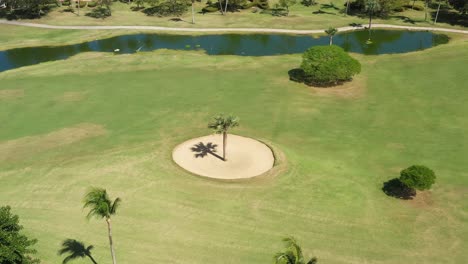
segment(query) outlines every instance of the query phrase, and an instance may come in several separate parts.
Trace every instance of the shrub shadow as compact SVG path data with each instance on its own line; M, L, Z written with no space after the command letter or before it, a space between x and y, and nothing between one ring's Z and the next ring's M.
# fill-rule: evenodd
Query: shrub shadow
M395 178L383 183L382 191L387 195L396 198L406 200L412 200L416 194L416 192L414 189L407 186L401 182L398 178Z

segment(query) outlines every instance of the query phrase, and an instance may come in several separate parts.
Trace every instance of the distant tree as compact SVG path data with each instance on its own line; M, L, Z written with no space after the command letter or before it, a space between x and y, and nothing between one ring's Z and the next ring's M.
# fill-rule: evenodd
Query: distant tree
M368 28L369 32L369 36L368 41L372 40L371 39L371 35L372 19L373 14L380 9L380 4L378 0L366 0L365 10L368 12L369 18L369 24Z
M468 0L448 0L449 4L455 9L459 11L462 14L467 14L468 12Z
M434 171L425 166L419 165L414 165L405 169L400 172L400 178L399 180L407 186L419 190L425 190L430 189L435 182L436 177Z
M226 154L227 136L227 132L231 129L238 126L239 124L239 118L231 115L225 116L221 114L214 117L212 122L208 123L208 128L213 129L216 134L222 134L223 136L223 155L222 157L225 162L226 160Z
M440 9L442 2L442 0L438 0L438 6L435 17L434 22L435 25L437 22L438 17L439 15Z
M84 208L89 208L90 210L86 217L89 219L92 217L100 218L104 218L108 226L108 232L110 247L112 258L113 264L116 264L115 252L113 246L112 234L111 223L111 216L114 215L121 202L121 198L117 198L112 202L107 193L105 189L99 188L93 188L85 195L84 202Z
M279 5L282 7L286 8L288 15L289 13L289 7L296 4L297 2L297 0L279 0Z
M283 239L284 242L286 247L284 251L278 253L274 256L275 264L315 264L317 263L317 259L316 257L312 257L311 259L306 262L303 255L302 250L301 248L293 237L288 237Z
M330 47L333 43L333 37L338 31L338 29L331 27L329 27L326 31L325 29L325 33L329 36L330 40Z
M195 0L191 0L191 6L192 20L192 24L195 24L195 15L194 8Z
M11 213L11 208L8 206L2 206L0 209L0 264L37 264L41 261L31 256L37 252L31 247L38 242L36 239L30 239L20 231L24 228L19 223L19 217Z
M62 247L58 252L59 255L67 254L62 263L65 264L71 261L76 259L88 257L92 262L92 263L97 264L97 263L94 259L91 254L91 250L95 247L91 246L93 245L87 246L82 242L72 239L67 239L62 242Z

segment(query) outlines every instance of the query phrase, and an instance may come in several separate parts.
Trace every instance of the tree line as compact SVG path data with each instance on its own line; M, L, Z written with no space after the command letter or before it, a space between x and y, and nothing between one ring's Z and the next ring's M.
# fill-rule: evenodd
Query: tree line
M437 14L441 7L452 8L456 10L462 15L468 14L468 0L348 0L343 7L335 6L333 3L321 6L338 10L347 15L350 14L356 15L367 14L369 2L373 2L375 7L374 15L380 17L386 17L393 13L402 11L405 9L426 10L426 20L428 7L432 7L438 9ZM0 0L0 17L6 17L12 19L29 18L27 19L39 18L54 8L63 5L69 5L72 12L75 8L79 11L80 7L86 6L95 8L101 12L103 8L108 9L102 16L90 14L90 16L102 18L111 15L111 10L110 6L115 0L97 0L90 2L93 4L86 3L78 0ZM312 6L318 4L316 0L280 0L272 8L268 0L207 0L205 8L202 9L202 13L211 12L219 12L224 15L230 12L235 12L242 9L248 9L254 7L258 9L266 11L274 15L288 15L290 6L300 3L305 6ZM201 0L118 0L129 4L131 9L136 11L140 10L147 15L152 16L180 16L188 11L191 6L192 18L192 22L195 23L195 13L194 6L195 2L201 2ZM317 13L324 12L320 9ZM282 10L286 12L279 12Z

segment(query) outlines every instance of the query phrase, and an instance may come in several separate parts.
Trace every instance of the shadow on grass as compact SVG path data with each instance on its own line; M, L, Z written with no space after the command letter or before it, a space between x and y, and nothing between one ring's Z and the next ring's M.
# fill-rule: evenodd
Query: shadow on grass
M94 247L93 245L87 246L82 242L74 239L67 239L62 242L62 246L58 253L59 256L66 254L67 256L63 259L62 263L65 264L71 261L76 259L88 257L93 264L98 264L92 256L91 251Z
M404 184L397 178L395 178L388 181L383 184L382 190L386 195L400 199L406 200L410 200L413 199L417 192L413 189L408 187Z
M199 143L195 145L191 148L192 152L193 152L197 153L195 155L196 158L203 158L207 156L209 154L219 159L224 160L223 158L215 153L216 151L217 145L210 142L206 144L202 143L204 142L199 142Z

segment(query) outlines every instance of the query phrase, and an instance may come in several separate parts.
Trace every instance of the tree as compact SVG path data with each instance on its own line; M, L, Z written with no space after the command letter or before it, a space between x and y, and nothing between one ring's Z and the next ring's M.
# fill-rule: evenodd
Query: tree
M226 160L226 154L227 134L228 130L238 126L239 125L239 121L238 117L235 117L231 115L225 116L221 114L214 117L212 122L208 124L208 128L213 129L216 134L222 134L223 136L223 155L222 157L225 162Z
M295 4L296 4L297 1L295 0L279 0L279 5L282 7L286 8L286 9L289 15L289 6L291 6Z
M372 19L373 13L380 9L380 4L378 0L366 0L365 10L368 12L369 16L369 24L368 28L369 32L369 36L368 40L370 43L371 39L371 33Z
M62 247L58 252L59 255L68 254L64 259L62 263L65 264L72 260L80 258L83 258L88 257L94 264L98 264L97 263L94 259L91 254L91 251L94 247L91 245L86 247L84 243L73 239L67 239L62 242Z
M192 19L192 24L195 24L195 20L194 9L195 0L191 0L191 5Z
M107 224L108 228L108 232L110 247L112 258L113 264L116 264L115 252L113 246L112 236L111 221L111 216L114 215L121 202L121 198L117 198L112 202L107 193L105 189L99 188L93 188L85 195L84 202L84 208L89 208L90 210L86 217L89 219L93 216L97 218L104 218Z
M275 260L275 264L315 264L317 263L317 259L316 257L312 257L308 262L305 262L301 247L300 247L296 241L293 237L288 237L283 239L285 243L286 247L284 251L277 253L274 257Z
M346 8L345 15L348 15L349 8L350 2L350 0L347 0L346 4Z
M425 0L424 3L425 19L425 21L427 21L428 13L428 5L430 1L431 0Z
M304 71L304 82L307 84L311 84L323 86L335 85L342 82L351 80L353 76L361 71L361 67L360 63L349 55L340 47L334 45L330 46L315 46L308 49L303 55L303 60L300 68Z
M441 0L438 1L438 6L436 14L434 21L434 25L435 23L436 25L438 17L440 10L440 9L442 2Z
M459 11L461 14L465 14L468 13L468 0L448 0L449 4L455 9Z
M425 166L421 165L414 165L405 169L400 172L400 181L409 187L419 190L425 190L430 189L435 182L436 177L434 171Z
M330 47L333 43L333 36L339 31L335 28L331 27L328 28L330 29L325 30L325 33L329 36L330 40Z
M41 262L37 259L33 258L31 255L35 254L36 250L32 249L32 246L37 243L37 239L30 239L20 231L24 228L19 223L19 217L11 213L11 208L8 206L2 206L0 209L0 264L36 264Z

